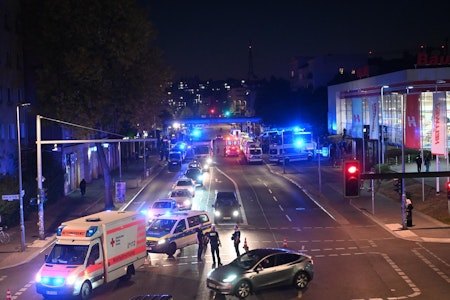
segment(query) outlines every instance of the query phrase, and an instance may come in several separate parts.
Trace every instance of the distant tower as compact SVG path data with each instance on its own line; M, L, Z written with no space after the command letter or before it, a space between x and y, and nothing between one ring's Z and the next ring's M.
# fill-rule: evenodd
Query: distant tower
M252 47L251 43L249 43L248 48L248 76L247 80L249 81L257 79L256 75L254 73L253 66L253 62Z

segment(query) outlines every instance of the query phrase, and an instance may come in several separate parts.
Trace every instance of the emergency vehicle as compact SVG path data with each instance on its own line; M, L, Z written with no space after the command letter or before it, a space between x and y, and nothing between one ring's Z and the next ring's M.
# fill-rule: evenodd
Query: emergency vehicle
M177 249L181 249L187 246L192 245L197 243L197 235L196 231L198 227L205 233L210 232L212 223L209 214L205 211L193 211L175 212L171 214L158 217L151 222L146 232L146 240L147 251L150 253L165 253L169 256L173 256Z
M45 262L36 275L36 291L45 297L58 296L78 296L82 299L88 299L95 288L119 278L128 281L138 268L143 265L147 254L145 243L146 220L144 215L135 212L119 211L106 211L62 223L58 228L56 235L56 242L50 254L45 256Z
M263 155L262 148L256 143L247 143L245 148L244 151L244 157L248 164L249 163L262 163L263 161Z
M226 139L226 143L225 148L226 146L225 153L225 157L239 156L240 146L239 139L236 137L229 137Z

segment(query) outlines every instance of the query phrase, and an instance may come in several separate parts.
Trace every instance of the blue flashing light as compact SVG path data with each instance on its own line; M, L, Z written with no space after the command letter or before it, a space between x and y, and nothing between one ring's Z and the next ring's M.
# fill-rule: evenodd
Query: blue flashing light
M195 129L194 131L193 129L192 136L195 137L200 137L201 135L201 131L199 129Z
M301 139L299 139L295 141L295 146L298 147L302 147L304 145L304 141Z
M91 237L95 234L98 229L98 226L92 226L87 230L86 235L86 237Z
M61 236L63 230L65 226L64 224L64 226L60 226L58 227L56 235L59 236Z

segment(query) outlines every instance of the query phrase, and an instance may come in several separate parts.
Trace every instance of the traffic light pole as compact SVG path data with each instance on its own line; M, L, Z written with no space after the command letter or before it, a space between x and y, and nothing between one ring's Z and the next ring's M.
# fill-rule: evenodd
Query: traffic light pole
M36 119L36 134L37 156L37 181L38 195L40 195L43 188L42 164L42 155L41 130L41 116L37 114ZM41 197L38 197L38 218L39 240L45 240L44 219L44 203L45 199L41 199Z

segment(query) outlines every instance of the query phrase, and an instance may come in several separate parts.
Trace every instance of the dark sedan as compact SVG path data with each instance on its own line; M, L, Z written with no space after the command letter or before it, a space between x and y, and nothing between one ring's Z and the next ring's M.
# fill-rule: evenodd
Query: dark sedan
M185 173L184 176L188 178L192 179L196 186L203 186L203 174L200 168L188 168Z
M241 299L245 298L255 291L271 287L290 285L300 290L305 290L314 275L313 261L311 257L302 253L292 250L277 248L261 248L252 250L240 256L227 265L212 270L207 277L207 287L221 294L228 295L234 295Z

